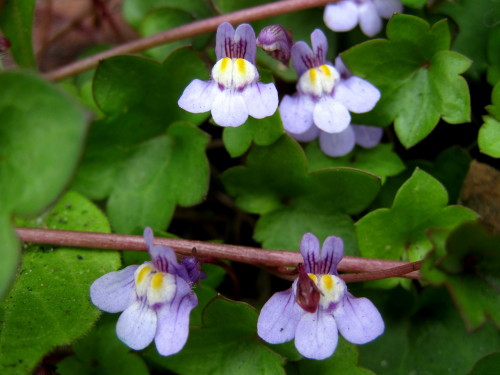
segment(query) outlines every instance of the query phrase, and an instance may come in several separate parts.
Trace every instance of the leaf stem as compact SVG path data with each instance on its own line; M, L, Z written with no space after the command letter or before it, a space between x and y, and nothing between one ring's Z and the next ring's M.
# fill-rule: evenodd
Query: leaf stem
M190 240L161 238L157 237L155 243L173 248L177 254L185 256L191 255L192 249L196 248L197 254L202 257L225 259L268 268L285 267L294 267L303 261L301 254L297 252L274 250L267 250L249 247ZM16 228L21 241L64 246L102 249L119 250L146 251L147 247L142 236L99 233L44 229ZM343 272L362 272L358 274L350 274L341 276L347 281L357 281L372 280L381 278L402 276L417 279L421 278L418 272L420 262L412 263L396 261L345 256L340 263L338 269ZM277 273L283 274L278 268Z
M240 23L253 21L301 10L319 6L338 1L339 0L283 0L233 12L190 23L182 26L170 29L152 36L131 41L108 50L45 73L44 76L48 79L57 81L96 67L100 61L114 56L133 53L149 49L167 43L213 31L223 22L229 22L236 25Z

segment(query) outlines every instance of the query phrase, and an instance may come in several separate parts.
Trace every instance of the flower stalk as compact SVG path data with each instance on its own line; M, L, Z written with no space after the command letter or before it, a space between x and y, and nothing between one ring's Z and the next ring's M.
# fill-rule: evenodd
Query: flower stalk
M197 254L202 258L219 258L263 267L274 268L277 274L285 278L290 277L290 272L280 272L279 267L294 267L303 261L299 252L268 250L250 247L181 239L156 238L155 242L160 245L171 247L179 256L192 256L192 250L196 247ZM21 241L26 242L63 246L116 250L148 251L142 236L72 231L45 229L17 228L17 232ZM379 279L390 277L403 277L415 279L420 279L420 262L413 263L388 260L345 256L339 264L338 271L352 273L340 275L347 282L354 282Z

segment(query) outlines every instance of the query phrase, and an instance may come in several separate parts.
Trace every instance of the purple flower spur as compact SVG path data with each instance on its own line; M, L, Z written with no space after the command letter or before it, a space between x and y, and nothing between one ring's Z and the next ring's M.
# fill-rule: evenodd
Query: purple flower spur
M325 7L324 18L324 22L331 30L339 32L342 31L348 31L354 28L359 23L361 29L364 34L370 37L374 36L379 33L382 28L382 18L390 18L396 12L401 14L403 7L399 0L342 0L333 4L329 4Z
M132 349L139 350L148 346L154 339L158 352L164 356L175 354L182 349L188 337L190 312L198 303L197 298L192 289L192 285L197 282L202 275L195 259L187 258L179 265L172 249L161 245L154 245L154 239L152 229L147 227L144 232L144 238L152 260L142 264L129 266L120 271L109 273L94 281L90 288L90 294L93 304L103 311L111 313L123 312L118 319L116 330L118 338Z
M326 239L321 250L319 241L313 234L307 233L303 236L300 246L300 250L304 260L304 266L299 265L299 276L294 282L291 289L281 292L275 293L263 307L258 319L258 335L264 340L272 344L279 344L295 339L295 345L297 349L304 357L319 360L330 357L335 351L338 340L338 331L346 340L356 344L362 344L372 341L384 332L384 323L379 312L372 302L365 298L356 298L348 292L346 284L338 275L337 266L343 256L343 242L341 238L331 236Z
M208 81L194 80L187 86L177 104L185 110L194 113L200 113L210 111L215 123L222 126L236 127L242 125L247 119L249 115L259 119L270 116L276 111L278 104L278 96L277 91L273 83L264 84L258 82L259 75L255 66L256 46L256 39L254 31L249 24L242 24L235 30L229 23L225 22L218 27L216 38L216 55L217 61L212 70L212 79Z

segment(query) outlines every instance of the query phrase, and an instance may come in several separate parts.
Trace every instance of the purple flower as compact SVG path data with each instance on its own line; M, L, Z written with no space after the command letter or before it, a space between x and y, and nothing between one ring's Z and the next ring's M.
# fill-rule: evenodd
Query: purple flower
M379 33L382 28L382 22L381 18L390 18L395 12L399 13L403 11L403 6L399 0L343 0L326 6L324 14L324 22L332 31L348 31L352 29L359 23L364 34L371 37Z
M259 34L257 38L257 46L261 48L272 57L282 62L283 64L288 65L291 55L291 49L293 42L291 35L282 25L277 24L264 27Z
M242 125L247 119L249 115L258 119L270 116L276 111L278 104L278 96L277 91L273 83L264 84L258 82L259 75L255 66L256 46L255 34L250 24L241 24L235 31L229 23L225 22L218 27L216 39L216 53L217 61L212 70L212 79L208 81L194 80L187 86L177 104L185 110L194 113L211 112L214 122L224 127L229 126L234 127Z
M321 360L331 356L334 352L338 341L338 331L347 340L356 344L363 344L371 341L383 333L384 329L384 323L380 314L372 302L365 298L355 298L348 292L345 282L338 276L337 266L343 256L343 242L341 238L331 236L326 239L320 253L320 245L318 239L310 233L306 233L301 240L300 250L304 259L304 270L299 270L299 278L294 281L292 288L286 291L275 293L263 307L259 316L257 327L259 336L264 340L272 344L282 343L295 339L295 345L297 349L304 357Z
M295 101L300 102L301 98L300 87L299 92L292 97L284 97L280 109L285 129L294 139L304 142L311 141L319 137L320 147L325 154L334 157L342 156L350 152L356 144L366 148L374 147L380 142L383 132L381 128L362 125L350 124L350 114L348 124L339 131L326 131L315 123L314 116L307 112L307 107L289 107ZM380 98L380 91L369 82L353 75L342 62L341 58L337 57L335 61L335 71L339 77L335 83L331 93L332 99L351 112L362 113L370 111L376 104ZM322 31L316 30L323 36ZM291 111L295 111L295 115Z
M132 349L139 350L148 346L154 339L158 352L162 355L167 356L179 352L183 347L188 337L190 312L198 303L196 295L192 292L192 284L198 281L197 277L201 273L195 273L195 277L191 279L189 271L184 265L178 263L172 249L167 247L153 244L154 239L152 231L149 227L144 230L144 237L152 260L139 265L129 266L120 271L108 273L98 279L91 285L90 294L93 304L103 311L111 313L123 312L119 317L116 329L118 338Z

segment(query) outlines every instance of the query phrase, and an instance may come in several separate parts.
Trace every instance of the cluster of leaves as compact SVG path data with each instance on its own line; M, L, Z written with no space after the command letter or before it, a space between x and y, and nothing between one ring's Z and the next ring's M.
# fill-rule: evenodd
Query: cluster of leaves
M384 142L372 149L357 148L343 158L330 158L322 153L316 141L301 145L284 133L279 113L262 120L249 119L242 127L221 129L210 123L209 114L191 114L180 109L176 102L191 79L208 79L213 55L213 34L206 34L146 50L139 56L118 56L102 61L96 69L55 84L35 73L36 61L32 46L34 0L5 0L0 11L0 30L11 40L13 59L22 68L0 71L0 340L0 374L28 374L38 366L56 366L58 374L147 374L165 369L179 374L344 374L491 374L500 362L499 239L484 231L476 221L481 214L458 204L471 159L492 164L500 155L500 7L495 0L446 2L428 7L425 0L403 0L409 15L395 15L388 21L384 37L367 41L357 30L341 35L326 30L319 7L253 22L255 30L277 22L292 30L296 40L307 40L315 27L325 30L329 41L329 60L339 53L350 70L379 88L383 96L372 112L352 117L355 123L385 127ZM231 288L229 279L219 267L203 267L208 277L196 291L201 304L192 312L190 337L182 353L167 358L159 357L153 346L142 352L132 352L114 336L115 315L100 315L88 298L89 285L99 276L137 261L137 255L95 250L30 245L21 246L14 227L24 227L138 234L148 225L160 234L262 246L268 249L296 250L303 233L312 232L321 240L331 235L343 237L347 255L397 260L425 260L422 272L425 282L390 279L355 287L354 295L368 295L383 313L387 332L374 342L359 348L342 340L333 357L321 362L303 359L291 343L269 346L256 336L257 309L270 296L278 282L266 272L234 266L242 286L240 295ZM264 0L123 0L123 18L143 37L200 19L269 2ZM261 79L293 93L296 73L259 51L257 58ZM251 301L253 306L218 296L217 292ZM499 223L487 223L498 231Z

